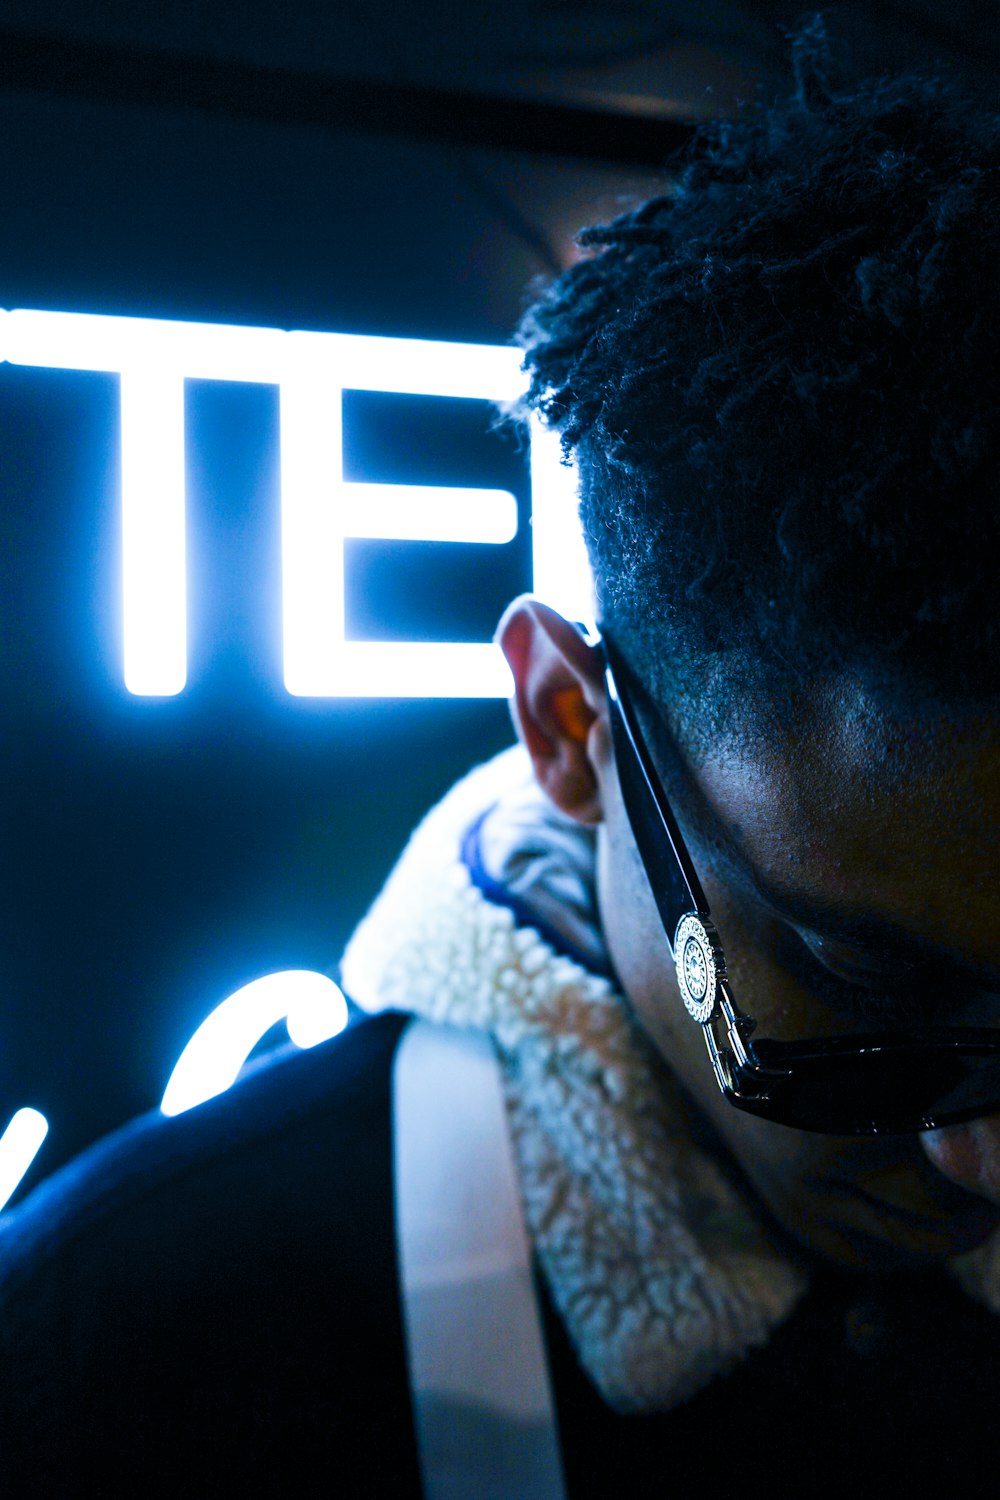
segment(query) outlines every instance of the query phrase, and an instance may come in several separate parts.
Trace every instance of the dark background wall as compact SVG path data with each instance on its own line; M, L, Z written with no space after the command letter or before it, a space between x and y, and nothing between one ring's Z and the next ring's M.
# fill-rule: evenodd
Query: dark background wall
M461 5L294 6L102 6L29 0L6 5L0 35L0 305L506 343L532 279L570 261L573 231L653 190L665 152L699 116L729 112L757 86L775 91L788 82L782 30L800 13L797 5L559 3L515 0L492 13ZM52 1128L28 1183L134 1112L157 1104L175 1057L205 1013L241 983L278 967L331 968L417 816L462 770L510 741L504 703L292 699L281 684L278 600L276 393L270 386L187 383L190 603L190 682L175 700L133 699L120 682L117 387L110 376L0 366L0 677L5 704L0 749L4 873L0 928L0 1129L22 1104L42 1109ZM529 586L527 477L515 446L451 403L357 398L348 419L350 477L504 484L517 492L523 521L517 540L489 556L358 543L349 557L349 621L357 632L484 639L509 595ZM866 69L937 60L979 90L996 89L995 6L834 5L827 14L845 58Z

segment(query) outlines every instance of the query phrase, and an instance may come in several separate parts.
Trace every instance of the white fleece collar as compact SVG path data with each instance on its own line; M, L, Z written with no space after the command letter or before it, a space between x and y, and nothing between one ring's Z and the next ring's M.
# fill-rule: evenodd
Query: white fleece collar
M787 1315L805 1288L804 1274L774 1249L751 1206L740 1198L715 1161L690 1141L683 1104L669 1074L633 1022L613 983L559 954L536 931L516 924L511 910L485 898L458 857L463 837L476 816L505 797L522 809L530 775L525 755L516 748L470 774L421 823L377 901L348 946L342 972L349 994L368 1012L393 1007L491 1032L501 1059L527 1223L541 1268L584 1367L609 1404L622 1413L666 1410L697 1391L755 1346ZM550 859L548 873L564 894L575 878ZM579 905L566 935L579 946Z

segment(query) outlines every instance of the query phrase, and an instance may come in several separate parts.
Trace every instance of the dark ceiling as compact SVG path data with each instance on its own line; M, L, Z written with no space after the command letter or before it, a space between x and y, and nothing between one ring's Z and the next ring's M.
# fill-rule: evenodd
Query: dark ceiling
M468 143L526 147L646 164L662 136L627 126L693 119L729 111L759 85L766 93L781 88L787 76L787 32L805 12L795 0L760 0L754 5L716 0L510 0L499 6L445 0L403 6L396 0L370 0L362 7L305 0L291 7L171 0L144 8L122 0L96 7L81 0L8 0L0 35L4 85L104 99L181 105L307 123L442 134ZM824 9L836 49L860 73L934 64L983 94L998 91L998 7L983 0L846 1ZM560 110L523 111L528 103L562 106Z

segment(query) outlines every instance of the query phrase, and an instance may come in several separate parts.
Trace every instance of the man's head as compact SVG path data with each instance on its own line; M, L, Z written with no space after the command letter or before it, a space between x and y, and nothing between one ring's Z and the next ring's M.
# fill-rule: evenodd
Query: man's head
M798 34L793 51L797 88L789 99L701 130L663 195L580 237L589 253L541 295L520 328L531 379L526 401L559 430L580 471L582 518L604 622L658 701L687 699L696 724L710 711L723 724L748 692L761 706L821 673L849 671L885 699L1000 697L1000 623L992 570L974 564L998 551L997 437L1000 378L995 331L1000 321L1000 119L964 103L938 82L902 77L837 90L829 83L823 29L818 21Z
M528 401L558 427L581 472L581 507L604 630L618 647L657 766L695 859L726 949L734 991L768 1035L829 1035L869 1026L1000 1018L1000 607L996 604L998 371L994 352L1000 249L999 124L935 84L907 78L837 90L828 83L821 27L812 25L795 42L797 90L790 101L703 132L668 194L583 238L594 249L547 291L522 326L532 380ZM612 957L636 1014L783 1225L826 1254L869 1263L887 1247L909 1254L945 1254L985 1232L984 1207L934 1172L917 1137L847 1143L740 1116L718 1094L698 1029L681 1008L665 937L620 799L599 655L568 625L538 604L520 602L505 616L500 637L515 672L517 721L543 787L566 812L599 826L599 901ZM969 1169L945 1143L937 1163L979 1186L991 1163ZM898 980L899 942L911 967Z

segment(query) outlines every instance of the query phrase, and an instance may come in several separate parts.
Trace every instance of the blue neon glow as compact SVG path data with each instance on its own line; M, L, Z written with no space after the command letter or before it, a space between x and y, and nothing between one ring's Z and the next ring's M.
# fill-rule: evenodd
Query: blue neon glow
M562 464L560 439L535 416L531 424L531 450L533 587L535 593L569 620L591 627L595 624L595 605L592 576L578 513L578 476L574 466Z
M342 482L343 535L374 539L439 541L504 545L516 536L518 520L516 499L510 492L483 488L440 487Z
M515 397L520 380L518 351L509 348L342 335L297 333L290 336L296 366L280 386L284 675L286 689L295 696L404 697L508 697L513 686L505 660L493 644L348 641L345 628L344 540L349 535L367 535L356 498L360 489L343 481L342 393L347 388L504 401ZM423 491L413 488L404 535L428 534L437 539L464 540L468 520L446 515L442 490L432 491L426 524L414 526ZM401 486L365 485L364 498L381 516L398 503ZM479 508L487 511L496 492L489 492ZM375 535L389 535L380 522ZM443 521L457 527L450 536Z
M225 1091L235 1082L251 1051L270 1028L284 1018L291 1041L300 1048L309 1048L340 1033L348 1022L347 1004L339 987L327 976L307 969L275 972L244 985L215 1008L195 1032L180 1055L168 1082L159 1108L167 1116L177 1115Z
M288 691L297 696L402 697L507 697L513 685L503 657L493 644L347 641L344 620L344 541L349 536L499 543L509 540L517 523L513 497L498 491L348 483L343 480L341 408L344 389L510 401L520 389L519 351L509 347L43 311L0 311L0 358L15 364L119 373L121 380L123 580L123 669L126 688L140 697L180 693L187 678L183 387L185 378L247 381L280 387L284 679ZM571 618L591 622L593 608L590 577L576 513L576 478L560 461L558 442L536 425L531 439L532 543L535 590Z
M121 493L124 681L129 691L137 695L173 696L183 689L187 673L187 642L183 380L170 371L126 369L121 372Z
M48 1132L48 1122L40 1112L30 1108L22 1108L15 1113L0 1139L0 1211L5 1206L25 1175L35 1158Z

